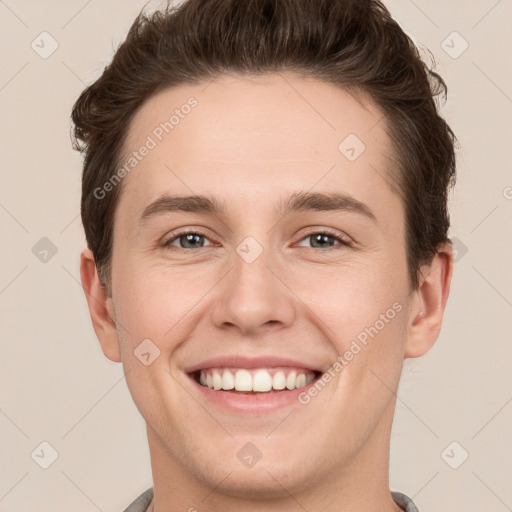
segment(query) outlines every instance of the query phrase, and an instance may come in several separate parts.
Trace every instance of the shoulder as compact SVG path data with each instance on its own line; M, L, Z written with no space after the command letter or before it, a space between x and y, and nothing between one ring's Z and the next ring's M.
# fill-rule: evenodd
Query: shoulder
M412 500L406 495L399 492L391 492L392 496L395 502L406 512L419 512L418 509Z
M144 512L151 501L153 497L153 488L149 488L131 503L123 512ZM419 512L416 506L412 500L404 494L397 492L391 492L392 496L395 502L406 512Z
M153 489L152 487L148 489L132 502L123 512L145 512L147 508L153 497Z

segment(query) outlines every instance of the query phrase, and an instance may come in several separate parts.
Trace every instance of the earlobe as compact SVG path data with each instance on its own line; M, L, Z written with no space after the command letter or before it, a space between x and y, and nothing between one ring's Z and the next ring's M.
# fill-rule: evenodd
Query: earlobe
M106 291L101 282L99 277L93 255L91 249L84 249L81 254L80 270L82 285L86 298L93 326L105 356L109 359L115 362L120 362L121 358L115 320L115 314L112 299L108 297Z
M422 276L419 287L415 292L415 300L411 311L411 315L404 355L407 358L421 357L431 349L439 335L446 304L449 293L453 268L453 252L450 244L446 243L440 248L430 264L422 268Z

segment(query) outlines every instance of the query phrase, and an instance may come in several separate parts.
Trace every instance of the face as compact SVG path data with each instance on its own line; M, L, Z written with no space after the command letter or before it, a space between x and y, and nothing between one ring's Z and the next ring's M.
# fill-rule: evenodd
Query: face
M402 202L387 182L393 179L394 160L382 113L365 96L354 96L329 84L285 74L254 77L223 76L210 84L188 85L166 90L146 101L130 125L121 166L131 157L138 161L122 180L122 192L116 209L112 261L112 295L107 304L116 320L119 349L130 392L147 425L153 463L212 487L245 496L261 496L262 487L282 495L282 487L297 495L311 485L328 485L343 474L385 458L397 387L416 298L409 290Z

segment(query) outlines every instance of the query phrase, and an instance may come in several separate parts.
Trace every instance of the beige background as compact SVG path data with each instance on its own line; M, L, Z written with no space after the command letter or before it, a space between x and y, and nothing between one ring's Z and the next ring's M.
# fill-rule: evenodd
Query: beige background
M152 483L144 423L131 400L120 366L105 359L92 329L79 278L79 253L85 244L79 214L81 159L71 148L69 135L71 106L83 88L98 76L145 1L20 1L0 1L1 46L0 103L2 123L0 130L2 186L0 192L0 220L2 232L2 263L0 268L1 346L0 371L0 510L12 512L42 511L65 512L120 511ZM511 157L512 69L510 65L512 0L431 1L389 0L385 4L417 43L430 48L449 87L449 101L442 111L460 139L457 189L451 200L452 223L451 236L457 238L458 258L442 333L434 349L422 359L406 361L399 393L391 447L391 487L413 497L422 512L474 511L501 512L512 508L512 443L510 435L512 424L512 270L512 188ZM57 251L43 262L34 247L43 236L51 240ZM58 49L45 60L30 46L35 39L39 52L51 50L50 38L38 35L45 30L58 42ZM39 467L50 455L45 440L58 452L58 458L47 470ZM470 47L455 59L466 41Z

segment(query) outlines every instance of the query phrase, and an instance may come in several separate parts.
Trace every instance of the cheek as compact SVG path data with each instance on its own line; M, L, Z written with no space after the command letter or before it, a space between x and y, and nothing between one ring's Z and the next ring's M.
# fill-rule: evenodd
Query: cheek
M340 350L346 347L347 342L358 337L362 341L376 331L381 332L389 332L392 323L396 329L398 319L404 316L404 301L406 297L405 281L398 276L388 271L389 267L384 265L375 269L354 265L327 271L319 269L318 273L313 271L301 282L298 294L324 324L330 338L334 337L335 343Z
M338 377L334 387L340 391L344 400L351 401L356 396L374 403L385 403L390 392L386 385L393 389L401 372L406 334L408 301L406 281L397 274L385 271L390 267L383 266L380 270L373 272L360 268L347 269L322 278L318 274L314 280L316 286L310 289L310 304L316 318L322 320L316 322L338 354L338 363L332 372ZM311 290L317 290L316 294L311 294ZM307 292L304 287L303 292L305 297Z
M116 267L118 274L113 276L116 312L117 317L125 328L123 338L126 346L132 349L145 338L153 340L162 352L170 352L174 347L188 332L190 322L202 304L201 300L216 281L216 276L205 266L202 271L189 266L171 267L164 262L150 263L127 258Z

